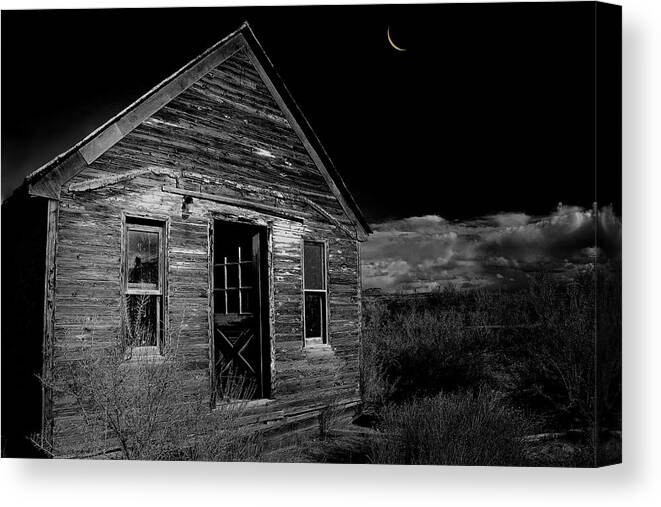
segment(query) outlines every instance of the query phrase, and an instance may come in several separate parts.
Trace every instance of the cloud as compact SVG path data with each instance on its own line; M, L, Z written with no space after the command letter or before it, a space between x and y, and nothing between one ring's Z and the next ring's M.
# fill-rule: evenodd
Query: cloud
M525 283L527 274L536 271L547 271L569 276L595 262L620 262L621 253L621 222L610 208L602 208L595 217L595 210L559 204L557 208L547 216L533 217L523 213L506 212L453 223L439 216L431 215L398 219L374 225L374 233L363 246L362 253L364 286L393 291L429 290L450 285L465 287Z
M499 226L507 227L512 226L519 226L526 225L530 221L531 217L524 213L502 213L500 214L487 216L491 219Z
M386 289L394 288L406 281L406 277L410 271L410 267L406 261L402 260L385 260L369 262L363 265L364 288L372 288L376 287Z
M439 227L448 222L440 216L434 215L425 215L427 216L410 217L391 221L380 224L380 230L385 231L395 231L412 232L410 231L423 232L427 231L432 232L437 231Z
M604 208L598 215L598 222L595 228L595 218L593 210L587 210L574 206L566 206L559 204L556 210L547 217L543 217L525 225L496 228L485 235L478 251L486 256L496 256L528 263L568 258L589 257L582 253L586 249L595 247L595 237L604 238L603 245L605 254L613 257L619 250L621 241L620 236L621 224L610 208Z

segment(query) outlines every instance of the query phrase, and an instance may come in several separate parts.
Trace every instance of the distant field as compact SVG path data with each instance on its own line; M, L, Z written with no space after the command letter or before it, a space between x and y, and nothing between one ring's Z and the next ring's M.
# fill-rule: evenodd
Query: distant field
M509 291L466 291L446 290L425 294L388 295L367 293L364 302L364 327L361 366L363 397L366 411L371 412L377 428L389 436L372 445L370 460L377 462L494 465L591 466L616 462L620 460L621 396L621 286L619 276L594 271L583 274L571 282L561 282L548 275L535 275L527 288Z

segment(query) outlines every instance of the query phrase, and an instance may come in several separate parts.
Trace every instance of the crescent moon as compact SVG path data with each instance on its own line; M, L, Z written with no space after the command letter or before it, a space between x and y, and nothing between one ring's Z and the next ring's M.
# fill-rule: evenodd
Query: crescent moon
M403 52L406 51L406 50L407 49L398 47L393 41L390 34L390 28L388 25L387 32L387 37L390 44L395 50Z

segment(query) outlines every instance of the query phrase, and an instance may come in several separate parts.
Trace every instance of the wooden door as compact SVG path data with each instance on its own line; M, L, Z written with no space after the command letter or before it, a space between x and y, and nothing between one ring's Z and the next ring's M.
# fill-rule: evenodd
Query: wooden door
M266 306L263 291L266 286L264 278L266 273L264 264L265 230L254 226L216 221L214 225L214 289L213 293L215 368L217 395L221 398L256 398L268 396L269 346L265 334L265 322L264 313Z

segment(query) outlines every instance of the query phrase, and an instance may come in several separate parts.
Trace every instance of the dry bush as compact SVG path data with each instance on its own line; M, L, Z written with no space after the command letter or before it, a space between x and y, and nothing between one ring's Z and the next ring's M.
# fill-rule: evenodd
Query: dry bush
M592 464L612 461L600 444L602 430L621 428L621 280L618 274L601 270L592 270L584 273L568 284L561 284L556 281L541 277L534 280L530 288L530 302L534 305L541 324L528 344L528 354L512 369L516 374L518 388L512 398L545 414L550 427L558 429L577 428L582 430Z
M597 373L596 377L597 387L597 414L600 427L615 430L621 430L622 380L622 288L621 271L610 275L598 272L596 282L597 297L596 304L598 317L597 322Z
M398 405L390 404L382 410L380 428L383 436L372 440L370 458L373 463L392 464L462 465L500 466L524 465L526 446L521 438L535 427L528 418L508 405L500 394L490 390L481 390L476 393L461 392L414 399Z
M388 301L370 301L366 304L361 366L364 400L380 402L403 399L407 396L433 394L434 390L476 389L485 383L509 394L514 403L549 414L549 423L565 427L586 424L595 414L594 393L598 388L602 426L618 427L621 398L621 282L615 274L599 269L584 272L569 283L545 274L533 276L528 288L516 291L439 291L426 299L411 300L403 298Z
M200 461L223 461L227 462L244 461L260 461L264 453L263 442L258 432L244 430L243 419L247 414L249 400L253 397L255 386L246 376L235 370L231 370L223 377L223 382L218 388L218 402L212 412L204 415L199 421L197 434L202 436L195 439L193 444L186 448L187 455L185 459Z
M600 432L604 428L618 430L621 426L621 280L618 272L598 266L584 272L569 282L547 274L532 275L529 287L510 291L438 291L426 298L392 297L366 301L361 361L361 387L365 404L375 416L392 417L396 407L391 404L417 397L428 397L440 392L475 392L487 386L500 392L511 406L534 413L535 419L543 421L543 430L559 432L577 428L582 435L581 452L570 459L576 464L613 462L606 445L601 445ZM390 405L381 415L379 406Z
M64 348L61 364L48 386L56 398L70 400L79 417L77 428L80 440L75 453L82 456L105 452L118 452L122 459L168 459L203 410L201 400L190 399L185 393L184 387L189 378L175 350L165 350L161 356L132 357L129 349L124 348L122 339L109 344L99 344L92 338L82 342L74 349Z
M589 423L593 418L595 359L594 334L595 330L594 291L588 280L578 280L571 284L562 286L548 277L539 277L532 280L529 290L529 301L534 309L539 326L531 331L526 343L526 354L517 362L512 364L512 372L516 379L517 390L512 395L513 399L550 415L559 426L581 426Z
M587 271L567 285L543 276L533 279L529 289L529 302L533 306L539 325L531 332L527 342L526 354L511 368L516 379L517 391L511 396L521 403L549 414L550 422L557 427L575 427L592 429L596 421L596 398L603 407L600 425L619 425L619 405L621 397L621 304L618 278L595 271ZM604 277L600 283L598 277Z
M319 436L322 441L326 441L332 439L334 430L342 428L349 422L349 418L345 413L341 404L342 398L341 394L336 394L329 399L324 409L322 409L318 417L319 423Z
M206 379L196 378L194 373L190 372L178 348L179 332L173 333L166 341L160 353L143 354L146 349L130 347L144 332L133 325L127 326L109 343L96 339L93 325L89 336L72 347L62 347L62 356L53 380L43 381L57 399L69 399L79 417L75 429L79 439L74 449L64 451L71 451L73 456L81 457L105 454L123 459L158 460L205 460L220 461L255 460L259 458L260 449L254 436L245 435L239 423L246 410L245 398L250 397L245 378L239 375L228 378L225 387L225 400L236 399L220 405L218 409L210 411ZM38 438L32 439L48 452L61 455L63 451L43 442Z
M470 328L464 325L461 314L453 310L438 311L410 309L406 312L393 312L385 305L378 302L368 310L368 318L363 332L361 358L361 377L364 400L369 404L381 405L390 401L400 401L413 396L434 394L439 392L478 387L489 380L488 357L490 349L489 332L483 328Z

